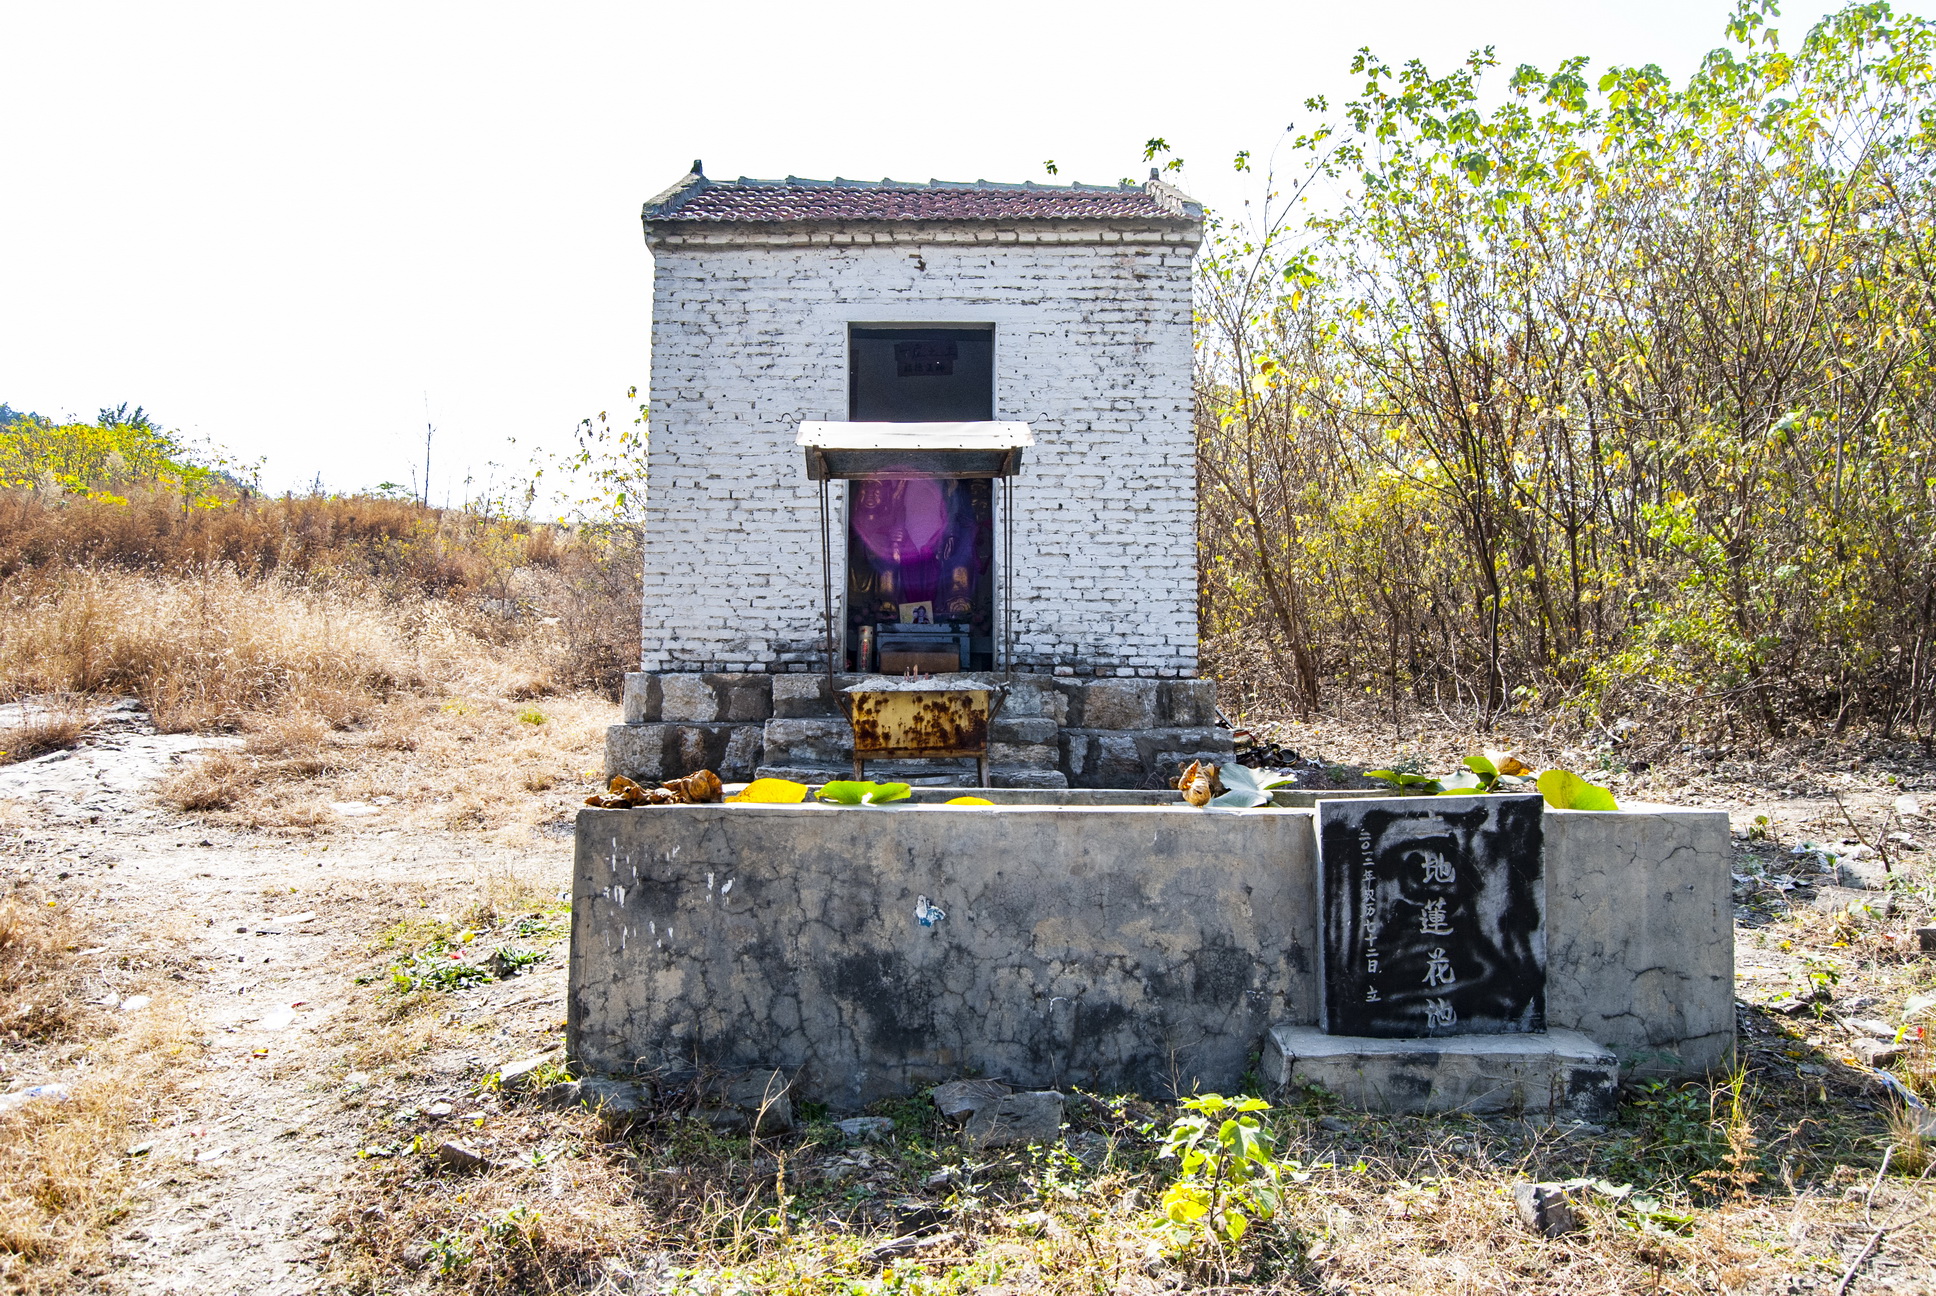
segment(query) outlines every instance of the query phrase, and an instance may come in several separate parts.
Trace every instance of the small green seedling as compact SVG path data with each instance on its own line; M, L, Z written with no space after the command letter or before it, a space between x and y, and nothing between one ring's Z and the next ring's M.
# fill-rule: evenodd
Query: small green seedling
M1365 776L1387 782L1402 793L1430 795L1442 793L1445 789L1445 782L1431 776L1408 772L1381 769L1364 771Z
M1269 1220L1279 1207L1281 1179L1307 1179L1299 1163L1274 1158L1274 1135L1260 1124L1256 1114L1270 1110L1269 1103L1257 1098L1227 1099L1215 1093L1181 1101L1188 1114L1177 1119L1168 1131L1161 1157L1180 1160L1179 1176L1164 1193L1163 1210L1173 1224L1230 1246L1242 1240L1252 1217Z

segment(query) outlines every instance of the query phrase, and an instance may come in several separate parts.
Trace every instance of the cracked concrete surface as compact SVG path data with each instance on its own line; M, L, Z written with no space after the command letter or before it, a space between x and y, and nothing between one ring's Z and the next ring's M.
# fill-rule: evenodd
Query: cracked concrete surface
M1613 1050L1629 1075L1699 1074L1721 1063L1733 1046L1735 1021L1729 824L1725 811L1631 804L1619 814L1549 810L1545 817L1547 888L1549 1023L1578 1030Z
M592 1067L775 1066L798 1073L803 1094L845 1109L964 1073L999 1076L1022 1086L1080 1085L1158 1095L1235 1086L1270 1022L1313 1019L1316 1009L1315 842L1306 812L1054 807L848 809L741 805L582 812L575 874L571 1034L573 1054Z
M721 805L580 813L575 866L569 1041L575 1058L594 1070L778 1067L797 1074L801 1094L845 1109L964 1074L997 1075L1021 1086L1078 1086L1159 1096L1237 1086L1269 1025L1313 1025L1318 1019L1317 851L1312 814L1305 810L1201 811L1180 807L882 807ZM1641 1074L1700 1073L1723 1060L1734 1038L1727 820L1722 812L1645 807L1630 813L1550 812L1546 818L1548 1025L1583 1032Z

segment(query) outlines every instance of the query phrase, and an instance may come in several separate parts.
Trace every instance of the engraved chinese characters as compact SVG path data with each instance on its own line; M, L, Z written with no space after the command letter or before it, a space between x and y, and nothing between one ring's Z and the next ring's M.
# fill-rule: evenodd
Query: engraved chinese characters
M1391 1038L1544 1031L1545 945L1543 926L1542 799L1536 796L1471 796L1319 801L1318 810L1324 939L1323 969L1325 1028L1331 1034Z

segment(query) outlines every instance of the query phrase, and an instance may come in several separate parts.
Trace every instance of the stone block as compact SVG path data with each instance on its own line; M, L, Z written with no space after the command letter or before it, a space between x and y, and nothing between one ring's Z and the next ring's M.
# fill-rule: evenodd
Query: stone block
M761 724L695 724L659 723L614 726L607 729L605 777L621 774L647 785L683 776L700 769L711 769L727 782L751 778L760 761Z
M852 777L851 765L843 768L834 766L810 767L762 764L756 770L754 777L760 779L782 779L814 786L830 781Z
M1852 913L1877 918L1885 918L1893 915L1895 898L1891 893L1844 886L1820 886L1809 907L1816 912L1836 916Z
M1613 1052L1577 1031L1559 1030L1536 1034L1450 1036L1430 1039L1380 1039L1328 1035L1315 1027L1279 1024L1267 1032L1260 1069L1267 1087L1279 1091L1294 1085L1315 1084L1358 1108L1405 1113L1528 1113L1593 1121L1610 1113L1617 1099L1619 1064Z
M774 718L764 724L764 762L769 765L812 766L837 766L852 759L852 731L846 719Z
M440 1166L455 1173L484 1173L494 1168L494 1164L482 1154L466 1144L455 1141L445 1141L436 1149L435 1157Z
M660 719L669 722L710 722L719 719L719 701L706 676L697 674L667 674L660 677Z
M1062 754L1061 767L1073 786L1103 788L1108 787L1132 788L1140 786L1147 774L1135 736L1119 732L1063 729L1059 739Z
M706 674L703 678L717 700L716 719L728 722L765 721L773 716L772 684L773 676L761 673Z
M1162 686L1158 681L1130 678L1111 678L1068 684L1065 690L1069 698L1068 723L1071 727L1102 730L1145 730L1159 727L1158 700Z
M1000 720L1048 719L1058 726L1066 722L1068 711L1068 698L1051 680L1039 677L1017 676L1010 683L1010 690L1000 714Z
M1841 859L1836 866L1837 880L1840 886L1855 889L1882 890L1887 889L1889 874L1881 859Z
M1655 1076L1698 1075L1724 1064L1734 1045L1735 1025L1729 823L1725 811L1632 804L1617 812L1547 811L1544 818L1549 1026L1575 1029L1611 1048L1630 1075Z
M773 677L771 681L772 714L776 718L828 718L836 716L824 673L786 674Z
M982 1108L1008 1096L1012 1092L1009 1086L997 1080L982 1077L948 1082L933 1087L929 1095L937 1110L945 1117L952 1120L963 1121Z
M1189 679L1164 682L1159 689L1159 722L1165 726L1184 728L1207 728L1217 726L1216 685L1213 680Z
M969 1115L963 1131L966 1141L977 1150L1013 1146L1052 1145L1058 1140L1064 1116L1064 1095L1051 1090L1010 1094L978 1107Z
M628 672L625 676L622 696L623 722L628 725L636 725L659 721L661 717L660 677L657 673L639 672Z
M1012 768L990 767L990 782L994 788L1011 789L1065 790L1070 786L1066 775L1057 768Z
M643 783L658 782L669 776L664 773L664 742L669 726L654 723L611 726L607 730L604 776L608 779L615 775L622 775Z
M1234 740L1231 730L1212 728L1160 729L1135 735L1146 773L1162 775L1165 780L1175 774L1179 765L1195 760L1223 765L1234 759Z
M1513 1190L1515 1208L1522 1224L1531 1231L1545 1238L1556 1238L1578 1230L1581 1226L1578 1208L1590 1191L1590 1180L1574 1180L1554 1183L1517 1182Z
M741 1122L760 1135L781 1132L793 1128L794 1119L789 1080L783 1073L769 1070L757 1070L725 1081L718 1086L718 1096L723 1110L738 1114Z
M1071 728L1061 730L1062 768L1069 776L1073 786L1105 788L1155 787L1175 776L1181 766L1197 760L1220 764L1230 761L1233 750L1230 731L1219 729L1088 730Z
M733 726L718 766L713 767L723 780L738 781L752 778L756 769L763 763L764 725L749 723Z
M989 731L991 742L1030 744L1055 744L1059 734L1059 725L1050 717L1010 717L1004 709L1004 713L990 723Z
M1034 767L1046 769L1056 769L1060 753L1059 746L1044 744L990 742L989 747L989 758L992 764L1010 767Z

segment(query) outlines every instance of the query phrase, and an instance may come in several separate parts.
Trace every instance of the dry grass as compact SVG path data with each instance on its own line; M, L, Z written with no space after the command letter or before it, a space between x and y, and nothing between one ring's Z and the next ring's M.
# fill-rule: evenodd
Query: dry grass
M127 692L143 698L164 730L236 730L246 739L240 752L219 751L184 767L163 788L163 800L177 809L233 826L314 829L333 822L330 803L385 801L385 821L471 830L529 827L568 808L570 797L534 816L531 801L500 796L506 785L536 792L588 783L609 704L601 694L563 690L556 677L568 673L569 646L554 627L525 617L512 626L474 607L422 597L388 602L367 586L310 587L218 570L187 579L109 570L46 572L13 581L14 613L0 620L0 694Z
M373 705L357 726L338 730L299 714L260 721L262 729L248 728L240 751L215 751L179 769L160 789L163 802L212 823L245 828L326 830L338 824L510 834L512 839L548 823L562 823L596 779L611 704L598 694L575 693L550 699L545 723L534 725L518 717L529 705L479 694L456 698L398 696ZM368 814L346 818L330 807L347 803ZM531 794L506 796L507 788Z
M533 647L504 663L513 696L539 698L561 688L613 689L638 656L639 563L625 536L582 534L501 517L366 498L235 499L190 509L175 495L135 490L125 505L0 491L0 687L0 698L62 687L138 693L164 721L184 729L231 723L254 709L276 709L293 689L309 708L339 721L363 705L364 694L445 669L447 655L484 645ZM332 685L345 695L334 708L321 695ZM367 663L356 660L366 647L379 650Z
M1661 1157L1636 1192L1590 1199L1581 1231L1553 1241L1526 1232L1513 1217L1512 1183L1629 1171L1653 1149L1687 1152L1657 1108L1629 1108L1603 1138L1570 1138L1562 1131L1502 1120L1382 1118L1330 1111L1319 1097L1272 1114L1287 1175L1282 1209L1231 1248L1172 1227L1159 1206L1175 1165L1156 1156L1170 1110L1133 1100L1081 1106L1056 1148L972 1155L919 1097L879 1106L897 1125L884 1142L854 1142L823 1122L757 1141L674 1116L616 1137L581 1115L558 1116L529 1099L488 1098L480 1146L499 1167L480 1177L452 1177L428 1153L439 1135L368 1168L344 1203L331 1277L352 1292L436 1284L474 1293L594 1287L602 1277L623 1290L675 1290L683 1293L786 1292L801 1296L847 1296L858 1291L1027 1294L1193 1290L1257 1292L1782 1292L1797 1275L1831 1287L1861 1240L1886 1221L1889 1265L1929 1252L1927 1223L1913 1218L1919 1184L1839 1165L1797 1185L1695 1184L1693 1164L1727 1165L1730 1111L1723 1096L1715 1122L1700 1121L1698 1162ZM1715 1092L1690 1085L1680 1109L1706 1108ZM1748 1112L1748 1125L1765 1127L1773 1113Z
M23 886L15 894L0 903L0 1033L11 1055L3 1073L19 1080L56 1070L69 1089L65 1100L39 1099L0 1113L0 1286L25 1293L70 1291L82 1277L100 1273L107 1228L129 1210L140 1162L128 1156L133 1131L169 1098L175 1069L191 1047L178 1005L161 997L129 1017L83 1001L86 981L76 950L80 930L61 904L52 905Z
M30 712L21 722L0 727L0 765L26 760L52 751L70 748L78 744L90 727L84 706L77 703Z

